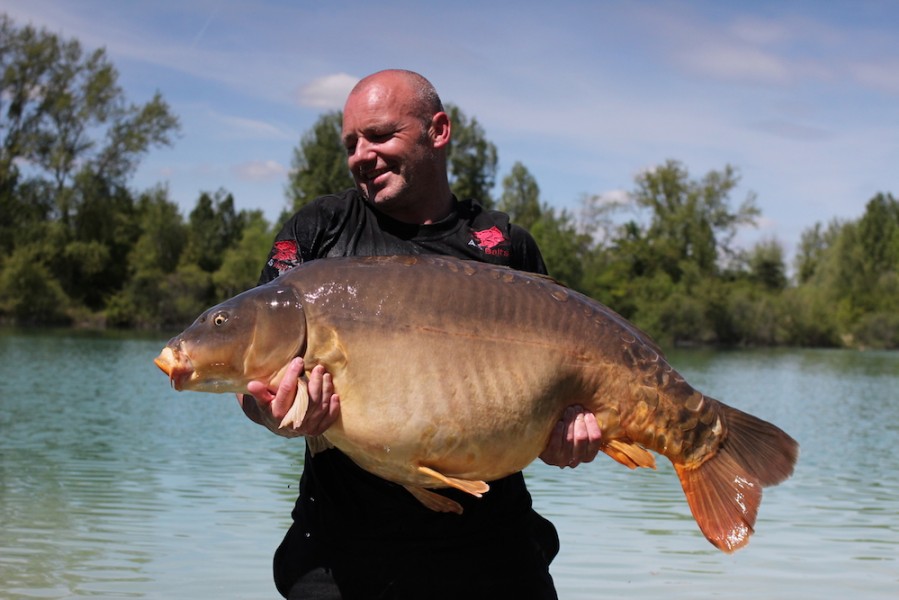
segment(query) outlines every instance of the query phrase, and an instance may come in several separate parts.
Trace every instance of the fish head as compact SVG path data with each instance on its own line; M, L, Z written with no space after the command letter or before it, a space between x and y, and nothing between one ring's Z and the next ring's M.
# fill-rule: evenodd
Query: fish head
M154 362L168 376L173 387L177 390L244 393L248 382L255 380L271 381L293 357L297 356L305 349L306 331L305 314L298 294L292 286L279 285L277 281L249 290L205 311L183 332L170 340Z

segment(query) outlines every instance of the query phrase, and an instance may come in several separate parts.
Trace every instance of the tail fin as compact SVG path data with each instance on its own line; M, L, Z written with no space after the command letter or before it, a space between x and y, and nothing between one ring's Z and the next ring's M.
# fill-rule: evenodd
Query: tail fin
M762 488L780 483L791 475L798 456L798 443L776 426L734 408L721 404L721 417L727 428L726 437L714 456L696 467L680 464L675 466L693 515L706 538L724 552L731 553L747 544L752 533L762 495Z

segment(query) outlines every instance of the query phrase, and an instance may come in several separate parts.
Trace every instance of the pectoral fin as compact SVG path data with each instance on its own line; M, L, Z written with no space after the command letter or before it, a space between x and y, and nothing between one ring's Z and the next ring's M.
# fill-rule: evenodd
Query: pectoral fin
M468 480L455 478L446 476L439 472L424 466L419 466L418 471L435 479L447 486L455 488L480 498L485 493L489 490L489 485L483 481L475 480Z
M601 450L615 460L631 469L639 467L644 467L656 469L656 464L653 456L649 451L635 443L618 440L612 440L602 445Z
M297 393L294 401L290 409L279 425L279 428L288 428L298 429L302 424L308 411L309 401L308 393L305 382L301 381L297 388Z
M463 508L458 502L434 492L421 488L408 486L404 486L408 491L426 507L436 512L452 512L458 514L463 514Z

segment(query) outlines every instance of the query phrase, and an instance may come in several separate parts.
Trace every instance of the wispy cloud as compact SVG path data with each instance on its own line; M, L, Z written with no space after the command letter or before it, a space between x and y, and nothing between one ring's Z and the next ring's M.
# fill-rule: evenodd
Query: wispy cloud
M276 161L272 160L264 161L252 161L234 166L231 170L240 180L257 181L270 181L282 179L287 175L288 169Z
M342 108L348 94L360 78L344 73L337 73L318 78L300 87L298 94L298 101L301 106L333 110Z
M899 58L880 62L854 63L849 68L851 73L855 80L864 85L876 89L895 95L899 95Z
M227 129L222 132L225 137L282 140L296 140L296 134L283 128L264 121L242 117L217 113L213 111L210 116L224 125Z

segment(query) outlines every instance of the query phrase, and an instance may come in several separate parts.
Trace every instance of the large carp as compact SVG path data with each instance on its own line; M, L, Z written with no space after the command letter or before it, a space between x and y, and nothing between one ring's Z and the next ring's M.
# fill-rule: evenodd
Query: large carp
M799 445L779 428L695 391L666 361L657 345L639 329L608 308L545 277L480 263L435 256L322 259L303 264L265 285L247 291L204 312L186 331L170 340L155 362L178 390L244 393L249 380L264 380L276 386L292 357L303 356L307 369L322 363L331 375L340 400L340 417L322 436L369 472L400 484L433 510L461 511L459 504L427 488L456 487L478 496L489 489L486 483L523 469L542 452L565 406L579 403L594 413L602 432L602 451L627 467L656 467L651 450L667 457L675 467L695 519L710 543L729 553L748 543L764 488L791 476ZM302 397L288 420L302 420L304 406Z

